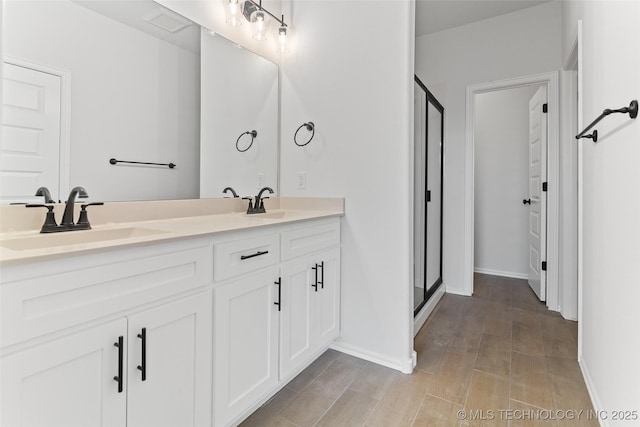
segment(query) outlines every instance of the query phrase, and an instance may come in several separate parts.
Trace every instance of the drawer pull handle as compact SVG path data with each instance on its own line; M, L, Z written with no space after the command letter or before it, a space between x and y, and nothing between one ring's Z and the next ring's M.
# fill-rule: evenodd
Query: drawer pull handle
M281 309L281 277L279 277L277 281L273 283L278 285L278 300L277 302L273 302L275 303L273 304L278 306L278 310L280 313Z
M312 269L313 269L315 273L315 277L314 284L313 284L310 286L314 287L316 293L318 290L318 286L319 282L318 279L318 264L316 263Z
M137 369L141 371L141 380L144 381L146 380L146 328L142 328L140 334L137 334L137 337L141 339L141 365L137 365Z
M243 260L249 259L255 257L263 255L268 254L269 251L259 251L255 253L250 255L241 255L240 259Z
M113 378L118 384L118 393L122 393L123 389L123 353L124 347L123 342L124 336L118 336L118 342L114 343L114 346L118 348L118 375Z
M322 261L319 266L321 269L321 280L320 278L319 284L320 284L322 289L324 289L324 261Z

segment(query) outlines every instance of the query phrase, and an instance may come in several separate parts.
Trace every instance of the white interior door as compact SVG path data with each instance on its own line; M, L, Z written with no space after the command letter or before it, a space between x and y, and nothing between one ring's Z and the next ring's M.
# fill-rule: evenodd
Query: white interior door
M0 203L33 202L40 199L33 196L39 186L47 186L55 200L60 199L59 187L61 105L61 77L5 62L3 78L3 118L0 151Z
M546 272L542 267L542 263L546 261L546 192L543 192L543 184L546 180L547 152L547 120L543 108L547 101L547 88L543 85L529 101L529 229L529 258L528 281L532 289L541 301L546 301Z

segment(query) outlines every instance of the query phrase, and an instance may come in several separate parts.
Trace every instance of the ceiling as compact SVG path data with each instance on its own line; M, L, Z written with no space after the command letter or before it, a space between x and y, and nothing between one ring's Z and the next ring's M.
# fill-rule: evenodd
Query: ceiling
M539 5L552 0L416 0L416 37L463 25L501 15Z

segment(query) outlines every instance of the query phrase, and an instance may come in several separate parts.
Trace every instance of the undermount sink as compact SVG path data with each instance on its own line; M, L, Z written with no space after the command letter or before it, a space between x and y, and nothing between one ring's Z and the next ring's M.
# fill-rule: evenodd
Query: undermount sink
M92 230L72 231L38 235L1 241L0 246L8 249L20 251L25 250L43 249L71 245L92 243L131 238L142 237L164 233L166 231L135 227L121 228L98 230Z

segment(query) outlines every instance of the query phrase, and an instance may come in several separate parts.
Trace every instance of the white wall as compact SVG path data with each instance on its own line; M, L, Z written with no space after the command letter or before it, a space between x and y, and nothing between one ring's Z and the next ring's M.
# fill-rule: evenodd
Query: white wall
M66 0L50 1L5 1L4 40L5 54L26 61L68 71L71 75L71 152L70 186L83 185L95 201L191 198L198 197L199 147L199 55L160 40L112 20ZM177 163L177 169L112 166L108 162L111 157L127 160Z
M599 141L581 140L582 154L581 178L582 188L582 238L580 336L579 359L597 410L638 410L640 399L640 367L638 360L640 341L637 337L640 326L640 271L637 266L640 259L640 222L638 218L640 200L637 196L640 183L640 169L637 164L640 157L640 119L630 120L628 115L617 114L608 117L595 127L599 133ZM635 36L629 37L629 32L640 27L640 3L624 1L568 2L563 2L563 49L566 56L573 41L578 19L583 20L582 71L583 96L581 102L584 126L588 124L606 108L617 108L628 105L631 100L640 98L640 53ZM630 424L609 420L601 422L604 426Z
M475 248L474 265L476 271L510 277L526 278L528 273L528 205L523 205L522 200L529 198L528 181L528 125L529 115L528 102L535 93L539 86L527 86L516 88L478 94L475 98L475 166L474 170L475 196L475 235L474 244Z
M443 279L448 292L464 293L465 210L465 101L467 85L558 70L561 65L561 50L560 3L550 2L539 6L416 38L416 73L445 108L445 154L444 254Z
M412 226L412 183L413 47L414 3L407 1L389 1L363 2L310 0L286 4L292 8L296 26L296 52L282 63L281 191L284 196L345 196L345 215L342 225L342 312L341 335L337 344L341 349L405 370L411 369L413 311L411 293L413 281L410 230ZM293 144L293 135L299 125L312 120L316 126L315 138L304 149ZM297 189L297 172L307 172L306 190ZM388 31L381 31L371 22L383 22Z

